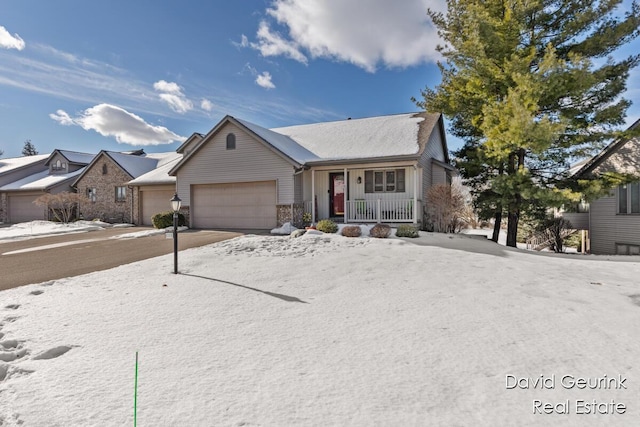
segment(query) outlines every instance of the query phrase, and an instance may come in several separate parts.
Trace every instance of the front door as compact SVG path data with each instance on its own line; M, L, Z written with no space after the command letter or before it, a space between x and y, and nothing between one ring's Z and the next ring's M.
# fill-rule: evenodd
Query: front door
M345 180L344 173L330 173L329 177L330 181L329 197L330 199L330 216L334 217L337 216L344 216L345 188Z

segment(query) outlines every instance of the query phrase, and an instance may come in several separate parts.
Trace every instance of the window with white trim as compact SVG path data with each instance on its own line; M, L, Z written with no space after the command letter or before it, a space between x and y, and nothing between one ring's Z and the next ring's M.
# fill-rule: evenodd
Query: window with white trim
M87 197L91 202L95 203L97 200L97 192L96 188L87 188L86 193Z
M640 182L634 182L636 183L625 184L618 187L617 210L617 214L640 214Z
M229 133L226 138L226 149L229 150L235 150L236 148L236 139L235 134L231 133Z
M116 186L115 189L115 201L118 202L122 202L126 201L126 186Z
M365 193L376 193L399 192L405 192L405 169L392 169L390 170L365 170Z

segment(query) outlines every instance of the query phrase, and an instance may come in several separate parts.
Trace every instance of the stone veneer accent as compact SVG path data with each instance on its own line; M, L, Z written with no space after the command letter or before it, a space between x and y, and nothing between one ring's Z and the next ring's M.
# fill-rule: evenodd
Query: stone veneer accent
M8 206L7 197L6 193L1 193L0 196L0 223L2 223L7 222L8 218L7 219L8 213Z
M96 202L91 202L87 197L86 201L80 203L79 213L83 219L88 220L98 219L108 222L133 222L132 213L132 205L134 212L137 202L137 193L127 186L127 182L133 179L107 155L103 154L98 159L77 183L76 188L79 194L86 196L88 188L96 188ZM122 186L127 187L125 201L115 202L115 186ZM103 165L106 165L106 174L103 174Z
M304 203L292 203L294 204L280 205L276 205L277 211L277 222L278 226L282 226L284 223L289 222L294 226L299 228L303 226L302 220L302 216L304 212Z

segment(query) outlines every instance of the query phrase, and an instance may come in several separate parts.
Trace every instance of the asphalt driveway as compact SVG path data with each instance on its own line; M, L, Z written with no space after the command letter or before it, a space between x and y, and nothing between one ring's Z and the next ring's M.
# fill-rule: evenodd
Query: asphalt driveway
M173 253L173 240L166 238L164 234L131 239L112 239L113 236L151 229L146 227L108 229L79 233L57 235L19 241L0 241L0 291L24 285L79 275L111 268L121 265L162 255ZM204 230L190 230L179 233L179 250L206 245L239 236L241 232Z

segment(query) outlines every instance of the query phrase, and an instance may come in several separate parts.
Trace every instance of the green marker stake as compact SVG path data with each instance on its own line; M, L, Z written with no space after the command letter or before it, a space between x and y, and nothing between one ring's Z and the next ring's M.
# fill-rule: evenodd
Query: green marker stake
M134 427L136 427L137 423L137 395L138 373L138 353L136 350L135 369L135 376L134 397Z

